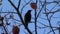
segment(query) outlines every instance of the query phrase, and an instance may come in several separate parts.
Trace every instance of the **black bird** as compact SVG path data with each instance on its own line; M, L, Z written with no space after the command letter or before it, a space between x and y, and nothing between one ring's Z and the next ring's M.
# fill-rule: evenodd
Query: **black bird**
M31 20L31 11L33 10L27 10L29 11L25 14L24 18L25 22L25 25L28 29L28 24Z

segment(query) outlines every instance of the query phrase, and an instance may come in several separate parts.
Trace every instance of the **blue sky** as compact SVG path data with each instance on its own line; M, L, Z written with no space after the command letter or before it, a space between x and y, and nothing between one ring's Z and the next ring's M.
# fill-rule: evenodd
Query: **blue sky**
M39 26L42 27L43 25L39 23L40 22L49 26L49 24L45 14L43 14L45 11L44 11L44 7L41 12L39 17L38 17L37 21L39 21L39 22L37 22L37 26ZM3 0L2 5L0 7L0 9L3 8L2 12L5 12L6 11L8 12L8 9L10 12L13 11L16 12L16 10L11 6L11 4L8 2L8 0ZM57 22L60 21L60 12L58 12L53 15L53 17L51 18L51 24L52 24L52 26L58 26ZM55 11L60 8L60 6L58 6L58 4L54 3L48 4L46 7L47 9L51 10L52 8L54 9L52 10L52 12ZM27 11L27 10L32 10L31 14L32 14L32 17L34 17L34 10L30 7L30 3L24 7L23 11L22 11L22 16L24 18L24 16ZM50 28L41 29L37 28L38 34L47 34L47 32L49 32L50 31ZM30 0L27 1L27 0L21 0L21 5L20 5L20 12L22 7L28 2L29 2ZM19 27L20 28L20 34L25 34L24 31L26 31L27 32L27 30L25 30L24 26L23 25ZM34 27L34 23L29 23L29 28L31 31L34 31L34 29L35 27ZM17 7L18 4L17 3L19 2L17 0L12 0L13 3L14 3L15 6ZM18 20L20 20L17 14L14 14L14 18ZM11 32L12 26L9 26L7 27L10 33ZM11 25L13 25L14 23L12 23L13 22L15 21L12 19L9 20L9 22L11 22ZM41 9L40 3L39 3L39 0L38 0L38 5L37 4L38 8L39 8L39 5ZM47 2L51 2L55 0L47 0ZM39 12L40 9L37 9L37 14ZM37 2L35 0L33 0L31 2ZM55 31L56 32L56 34L58 34L58 30ZM54 17L59 17L59 18L54 18ZM34 19L31 20L31 21L34 21ZM4 14L0 14L4 16ZM41 0L41 1L44 1L44 0ZM45 33L44 33L44 30L45 30ZM32 33L35 34L35 32ZM50 34L53 34L52 32ZM48 10L46 11L49 12ZM53 8L55 6L55 8ZM49 16L50 17L51 14ZM43 20L42 18L44 18ZM44 19L46 19L45 21ZM15 22L17 22L16 20ZM19 21L18 23L20 23ZM24 1L25 1L25 2ZM26 3L25 2L26 2ZM18 24L17 24L18 25Z

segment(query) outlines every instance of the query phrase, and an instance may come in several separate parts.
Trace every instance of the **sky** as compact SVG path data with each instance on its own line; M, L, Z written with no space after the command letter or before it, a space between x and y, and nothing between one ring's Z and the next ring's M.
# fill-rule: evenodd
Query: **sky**
M37 26L43 27L44 25L40 24L42 23L49 26L49 24L45 14L43 14L45 11L44 11L44 7L41 12L38 18L37 21L39 21L37 22ZM0 6L0 10L1 10L1 7L3 9L2 12L8 12L8 11L13 12L13 11L16 12L16 10L13 8L13 6L8 2L8 0L4 0L2 1L2 5ZM51 24L52 26L56 26L56 27L60 26L58 25L58 21L60 21L60 12L58 12L54 14L53 17L51 18ZM23 9L23 11L22 11L22 17L24 18L25 13L27 12L27 10L32 10L31 14L32 14L32 17L33 17L31 20L31 21L34 21L34 19L33 18L34 18L34 10L30 7L30 4L31 2L36 2L36 0L32 0L29 4L25 6ZM52 10L52 12L55 11L60 8L59 4L56 4L56 3L51 3L51 4L46 5L46 7L48 9L47 12L50 12L50 10ZM50 31L50 28L48 27L43 29L40 29L37 27L37 32L38 32L38 34L47 34L47 32L49 32ZM11 23L11 26L7 26L7 29L9 30L9 32L11 32L11 34L13 33L11 31L12 30L12 25L16 22L16 23L20 23L16 25L19 25L21 22L18 22L12 19L9 20L10 23ZM27 34L25 32L27 32L27 31L22 24L19 28L20 28L20 33L19 34ZM31 0L21 0L20 11L21 12L21 8L28 2ZM29 26L28 26L31 31L34 31L35 29L34 28L36 28L34 27L34 23L29 23ZM37 13L39 13L40 10L41 8L41 3L39 2L39 0L38 0L38 3L37 6L38 8L40 8L40 9L37 9ZM14 4L17 7L18 4L17 3L19 2L17 0L11 0ZM20 20L17 14L14 14L14 18L18 20ZM46 0L47 2L51 2L55 0ZM56 34L58 34L58 30L55 31ZM4 16L5 14L2 13L1 15ZM9 15L7 15L7 19L9 17L10 14ZM49 18L52 14L49 14ZM0 32L2 28L0 28ZM50 34L54 34L52 32ZM41 0L41 1L44 1L44 0ZM59 18L56 18L56 17L59 17ZM35 32L32 33L35 34ZM26 31L24 32L24 31ZM43 4L43 3L42 4ZM54 8L53 7L54 7ZM53 9L52 8L53 8ZM43 19L44 18L44 19Z

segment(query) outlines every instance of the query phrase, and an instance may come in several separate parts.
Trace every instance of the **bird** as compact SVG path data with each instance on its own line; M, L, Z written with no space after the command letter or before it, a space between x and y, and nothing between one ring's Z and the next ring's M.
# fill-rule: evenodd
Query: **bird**
M31 20L31 11L33 10L28 10L24 17L25 25L28 29L28 25Z

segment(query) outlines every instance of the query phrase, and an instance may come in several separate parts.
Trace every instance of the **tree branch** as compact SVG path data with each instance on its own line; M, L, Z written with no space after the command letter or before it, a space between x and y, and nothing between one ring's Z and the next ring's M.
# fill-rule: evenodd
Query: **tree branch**
M36 8L35 10L35 34L37 34L37 20L36 16L37 12L36 14Z
M10 1L12 0L8 0L15 9L17 9L15 5Z
M49 20L48 15L50 14L46 14L47 18L48 21L51 29L53 33L54 34L55 34L55 33L50 22L50 18ZM45 13L46 11L46 0L45 1Z
M8 0L15 9L16 10L18 15L21 20L22 24L24 25L26 29L29 33L30 34L32 34L32 32L25 26L21 13L20 13L18 8L15 7L13 3L9 0Z
M18 5L18 10L21 2L21 1L22 0L19 0Z

